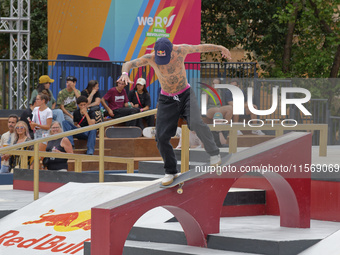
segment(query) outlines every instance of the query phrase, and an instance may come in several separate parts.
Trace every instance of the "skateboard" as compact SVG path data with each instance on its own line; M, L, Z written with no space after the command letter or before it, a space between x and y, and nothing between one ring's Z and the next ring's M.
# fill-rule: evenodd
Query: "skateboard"
M170 188L174 187L178 185L177 193L180 194L184 193L183 192L183 187L185 182L192 179L199 177L205 174L210 174L205 171L197 171L194 169L190 169L190 170L186 172L181 174L176 178L175 178L173 182L169 185L163 186L165 185L160 184L160 188ZM232 154L228 154L228 155L222 158L220 166L222 166L226 165ZM206 167L211 165L210 164L210 163L203 165L202 166L202 167ZM221 175L223 173L221 172L216 172L217 175Z
M143 136L150 138L155 138L156 132L156 127L147 127L143 129ZM179 127L177 127L176 133L174 137L180 137L181 133L181 128Z
M105 132L107 138L136 138L141 136L142 134L142 132L141 128L132 126L128 127L108 127Z

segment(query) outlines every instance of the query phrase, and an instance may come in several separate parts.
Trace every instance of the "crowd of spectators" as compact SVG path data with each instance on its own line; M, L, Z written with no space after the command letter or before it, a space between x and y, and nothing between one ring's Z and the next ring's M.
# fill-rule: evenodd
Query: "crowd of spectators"
M99 91L99 85L98 81L94 80L89 81L86 88L80 92L77 88L77 78L69 75L66 79L66 88L62 89L58 94L56 100L50 88L53 84L54 80L47 75L43 75L39 77L38 86L32 91L28 108L22 112L20 118L16 115L10 115L8 118L8 131L2 134L0 142L0 148L7 146L45 137L67 131L95 124L103 121L104 114L106 118L117 118L144 111L149 110L151 105L150 96L146 88L146 82L144 78L139 78L134 89L130 91L129 97L125 89L125 83L121 82L116 82L116 86L111 88L102 98ZM96 141L97 130L91 130L75 135L62 138L39 144L39 150L43 151L63 153L73 153L74 145L74 137L81 139L87 140L87 155L93 155ZM7 173L16 167L21 167L20 156L6 154L2 154L0 173ZM43 158L42 168L49 170L55 170L64 171L68 169L67 164L67 159L52 158ZM137 126L144 128L143 119L138 120L133 120L125 123L126 126ZM144 122L149 126L154 126L154 116L148 118L144 118ZM27 166L32 167L33 157L28 157ZM33 146L27 146L21 149L28 150L32 150ZM101 110L100 103L105 108Z

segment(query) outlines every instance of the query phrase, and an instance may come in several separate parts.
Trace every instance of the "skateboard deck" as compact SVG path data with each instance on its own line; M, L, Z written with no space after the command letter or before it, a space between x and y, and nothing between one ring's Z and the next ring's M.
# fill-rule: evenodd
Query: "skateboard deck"
M143 129L143 136L150 138L155 138L156 132L156 127L147 127ZM176 133L175 137L180 137L181 133L181 128L179 127L177 127Z
M200 172L195 171L195 167L194 169L190 169L190 170L184 173L183 173L176 178L174 180L170 185L167 185L165 186L161 184L160 185L161 188L170 188L174 187L178 185L179 186L177 192L177 193L182 194L183 192L183 187L185 182L194 178L200 177L201 176L205 174L207 174L207 172L199 171ZM228 155L222 158L220 166L222 166L226 165L232 154L228 154ZM202 165L202 167L210 166L210 163L206 163L208 164ZM217 172L215 173L211 173L214 174L220 175L223 173L221 172Z
M107 138L136 138L141 136L142 135L142 131L139 127L135 127L131 126L132 127L110 127L106 129L105 133Z

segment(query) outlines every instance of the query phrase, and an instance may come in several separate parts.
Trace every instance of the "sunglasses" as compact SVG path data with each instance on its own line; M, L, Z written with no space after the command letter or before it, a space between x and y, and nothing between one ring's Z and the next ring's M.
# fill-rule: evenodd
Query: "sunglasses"
M78 80L73 76L68 76L66 79L66 81L70 81L75 82Z
M25 127L21 126L17 126L16 128L17 130L20 129L25 129Z

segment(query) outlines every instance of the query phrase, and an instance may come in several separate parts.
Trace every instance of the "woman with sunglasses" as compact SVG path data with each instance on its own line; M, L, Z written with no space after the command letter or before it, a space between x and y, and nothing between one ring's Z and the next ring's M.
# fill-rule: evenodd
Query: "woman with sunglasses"
M52 140L47 143L46 151L49 152L72 153L73 153L73 150L72 145L70 141L67 137L62 137L64 138L59 138L55 140ZM51 158L53 157L49 158L44 158L43 163L45 168L46 166L47 170L50 170L67 171L68 169L68 165L67 163L68 159L56 158ZM51 126L51 127L49 131L49 135L53 135L58 134L64 132L60 123L56 121L54 121Z
M31 140L29 133L29 130L27 124L23 121L19 121L15 126L15 139L13 144L18 144L26 142ZM21 168L21 156L17 155L11 155L9 162L10 168ZM29 169L32 165L33 161L33 157L29 156L28 159L28 167ZM29 146L21 148L21 150L33 150L33 146Z

